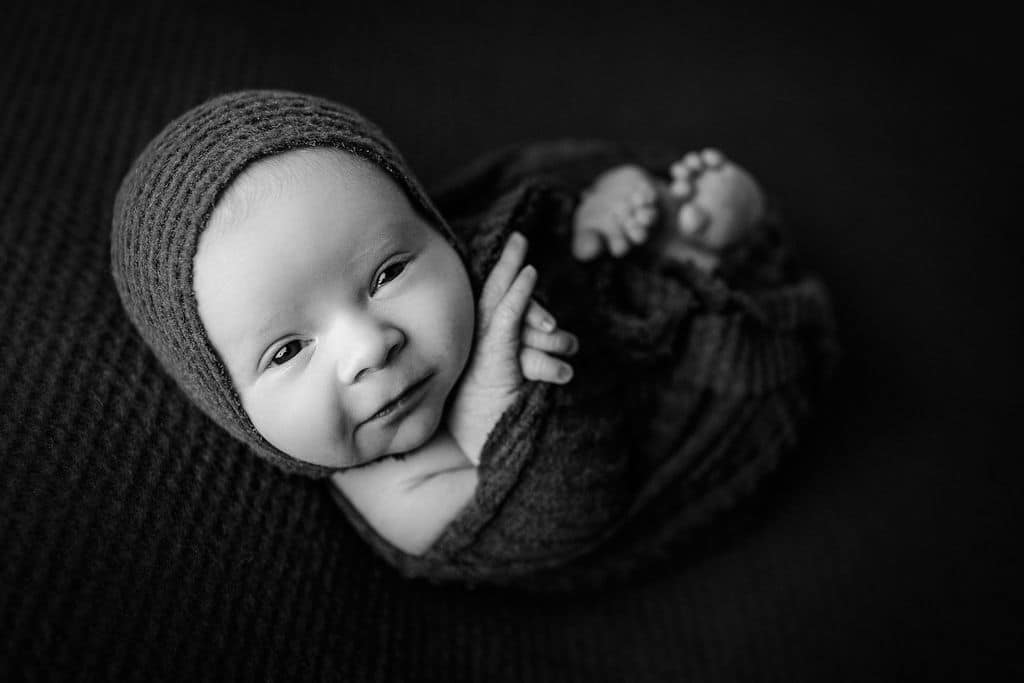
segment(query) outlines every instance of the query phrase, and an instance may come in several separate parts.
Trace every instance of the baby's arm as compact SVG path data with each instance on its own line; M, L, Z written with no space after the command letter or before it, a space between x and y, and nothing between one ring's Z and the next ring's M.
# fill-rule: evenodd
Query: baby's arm
M376 531L394 545L406 553L417 555L425 552L473 495L477 482L477 469L456 443L446 429L442 428L428 443L401 459L390 458L362 467L334 474L332 478L334 483Z
M524 236L514 232L485 282L478 304L476 334L472 355L455 389L441 429L425 444L400 458L387 458L333 475L333 482L378 533L402 551L416 555L426 552L475 493L481 452L489 434L504 411L513 404L526 380L560 383L568 382L572 376L572 366L554 355L573 355L579 345L574 335L559 329L553 317L531 298L537 275L534 267L524 265L527 245Z

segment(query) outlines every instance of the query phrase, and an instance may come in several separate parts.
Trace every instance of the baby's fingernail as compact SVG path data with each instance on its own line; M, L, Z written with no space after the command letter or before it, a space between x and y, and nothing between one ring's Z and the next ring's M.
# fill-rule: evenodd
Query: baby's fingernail
M567 364L562 364L559 368L558 373L558 377L560 381L564 382L568 382L573 376L573 372L572 367Z
M578 350L579 346L578 338L573 335L570 335L569 338L568 353L574 353Z
M550 332L555 329L556 325L554 318L550 317L544 317L541 322L541 327L543 331Z

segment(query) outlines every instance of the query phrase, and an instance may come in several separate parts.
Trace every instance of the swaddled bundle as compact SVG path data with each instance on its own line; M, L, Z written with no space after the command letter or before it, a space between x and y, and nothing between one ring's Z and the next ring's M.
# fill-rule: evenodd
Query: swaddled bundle
M656 269L639 259L578 264L568 252L571 218L582 186L603 170L629 158L617 148L593 143L560 143L513 150L475 164L451 180L438 196L440 213L391 144L376 127L348 108L317 98L285 92L249 91L213 99L174 121L147 147L124 180L115 208L112 259L115 282L129 316L164 367L198 406L256 453L289 472L313 476L329 475L332 469L299 461L271 445L252 424L199 318L193 287L193 257L217 200L245 168L270 155L308 147L337 148L377 165L404 191L417 211L458 249L476 293L513 229L528 236L539 274L536 297L581 339L574 381L565 387L529 382L491 430L481 455L476 493L424 555L408 555L384 540L337 489L331 488L351 521L377 551L406 575L438 579L548 587L593 584L663 553L688 531L745 492L792 446L814 390L831 360L833 345L828 303L821 286L796 270L770 221L750 241L731 250L715 277L683 263Z

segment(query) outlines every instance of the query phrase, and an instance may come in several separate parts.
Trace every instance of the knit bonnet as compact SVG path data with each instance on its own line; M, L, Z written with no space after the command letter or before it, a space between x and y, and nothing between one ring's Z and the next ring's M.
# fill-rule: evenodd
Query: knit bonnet
M193 288L193 261L202 233L220 196L239 174L251 164L263 158L294 149L320 147L339 149L367 160L386 172L407 194L415 208L450 241L465 261L465 252L395 148L379 128L352 109L318 97L284 91L254 90L225 94L206 101L172 121L145 147L122 181L114 203L111 248L112 273L122 304L134 326L168 373L197 406L231 434L250 446L257 454L285 471L315 477L327 476L336 469L299 461L270 444L260 435L243 408L227 370L211 344L201 321Z

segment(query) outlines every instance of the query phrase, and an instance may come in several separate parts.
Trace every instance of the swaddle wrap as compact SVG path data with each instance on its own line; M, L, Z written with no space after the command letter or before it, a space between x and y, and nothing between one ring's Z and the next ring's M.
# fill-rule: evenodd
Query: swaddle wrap
M543 591L593 587L626 576L675 550L695 532L748 495L794 446L815 395L838 357L830 305L822 284L802 270L787 246L774 209L749 239L727 250L713 275L688 264L656 264L637 253L635 257L580 263L570 253L573 212L581 192L602 170L633 162L655 173L668 168L671 157L658 153L637 155L607 143L569 140L510 148L470 165L430 193L467 249L474 278L487 274L512 230L526 234L539 275L535 295L580 341L573 381L566 385L529 384L496 425L483 449L477 494L424 556L409 556L387 543L339 496L355 525L386 559L409 576L518 586Z

